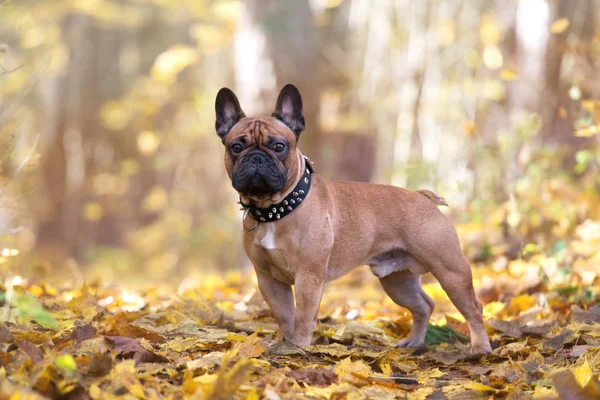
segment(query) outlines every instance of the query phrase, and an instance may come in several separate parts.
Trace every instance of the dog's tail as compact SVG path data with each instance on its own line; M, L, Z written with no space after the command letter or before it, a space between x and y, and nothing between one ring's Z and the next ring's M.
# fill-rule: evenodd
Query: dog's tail
M427 198L435 204L441 206L448 206L448 204L445 199L432 191L426 189L422 189L417 191L417 192L421 194Z

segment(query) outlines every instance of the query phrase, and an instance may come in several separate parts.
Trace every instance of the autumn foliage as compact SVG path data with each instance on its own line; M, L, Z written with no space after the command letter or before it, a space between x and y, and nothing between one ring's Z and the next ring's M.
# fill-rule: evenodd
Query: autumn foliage
M396 399L600 399L600 20L597 0L434 1L294 0L0 0L0 400L35 399ZM480 359L469 355L466 324L432 276L424 275L424 289L436 303L423 349L401 349L394 346L410 332L411 315L386 297L377 280L365 266L327 285L312 346L302 349L278 341L276 324L258 290L254 273L242 251L239 201L222 166L222 146L214 130L214 99L219 87L230 86L238 92L248 115L270 115L277 90L290 81L302 91L307 127L298 145L315 163L316 171L331 179L368 181L434 191L449 201L443 212L455 223L464 251L471 264L494 352Z
M426 339L427 347L414 350L393 347L410 329L410 314L387 298L368 269L360 269L329 285L323 301L313 346L303 349L285 343L277 345L276 324L256 288L253 274L230 273L226 278L210 277L197 282L185 281L177 288L159 286L133 291L99 281L75 289L43 283L15 281L11 289L12 302L4 304L12 319L0 327L1 391L6 398L63 398L67 399L160 398L228 399L291 398L353 399L358 398L451 398L463 394L472 398L593 399L600 395L600 324L598 250L600 243L600 223L588 220L575 229L575 235L549 252L533 250L522 259L510 261L500 255L476 267L475 280L481 297L485 300L484 315L494 348L492 355L477 359L469 356L466 323L453 308L437 282L429 281L424 287L437 304Z

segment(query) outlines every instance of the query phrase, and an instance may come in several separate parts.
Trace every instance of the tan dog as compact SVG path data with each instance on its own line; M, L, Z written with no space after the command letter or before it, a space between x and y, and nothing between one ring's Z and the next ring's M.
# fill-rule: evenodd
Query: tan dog
M410 335L398 344L403 347L418 347L423 345L429 318L434 307L433 300L421 289L420 276L429 271L437 278L452 301L466 319L471 335L471 353L490 353L491 347L482 321L482 307L474 292L470 266L462 251L452 222L435 206L446 202L430 191L411 192L397 187L357 182L335 182L313 173L310 163L297 148L297 141L305 126L301 97L295 85L286 85L279 95L272 117L254 118L245 116L234 93L226 88L220 89L216 99L216 129L225 146L225 166L244 208L244 248L256 271L260 290L278 322L282 337L299 346L309 346L315 327L324 284L349 272L354 267L367 264L379 279L385 291L395 303L410 310L413 316L413 327ZM291 286L295 284L295 305Z

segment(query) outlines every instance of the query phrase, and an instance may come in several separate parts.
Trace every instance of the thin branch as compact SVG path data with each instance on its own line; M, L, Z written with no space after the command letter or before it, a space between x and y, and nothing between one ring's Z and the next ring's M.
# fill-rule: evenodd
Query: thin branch
M3 67L2 66L2 71L0 71L0 77L7 75L16 71L22 68L24 66L22 65L19 66L11 70L8 70Z
M3 128L10 116L14 113L25 98L31 91L34 87L41 75L42 70L49 64L49 62L43 64L36 69L32 76L27 83L27 85L12 103L4 112L0 114L0 130ZM9 71L11 72L15 70Z
M0 188L0 196L3 196L2 195L6 189L10 184L18 175L24 167L28 162L31 157L34 153L36 147L40 136L39 132L36 136L34 143L32 147L27 155L20 164L14 173L9 179L9 181L3 186L5 187Z

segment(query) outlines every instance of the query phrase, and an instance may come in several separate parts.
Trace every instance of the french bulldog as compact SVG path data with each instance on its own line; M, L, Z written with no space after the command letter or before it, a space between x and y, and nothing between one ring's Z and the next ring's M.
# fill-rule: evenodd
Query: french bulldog
M411 333L399 342L397 346L415 348L423 346L434 302L421 288L421 275L431 271L453 303L466 319L471 338L471 353L486 354L492 351L482 318L482 306L474 291L470 265L463 253L453 224L436 206L446 204L443 198L428 190L410 191L395 186L357 182L332 181L314 172L311 162L299 149L297 144L305 125L301 95L295 85L287 84L280 92L271 117L246 117L235 94L229 88L221 88L216 97L216 130L225 148L224 164L234 189L238 192L244 212L243 246L256 271L259 288L278 324L283 339L301 347L310 345L325 284L347 273L356 266L369 265L373 274L378 277L384 290L395 303L408 309L414 318Z

